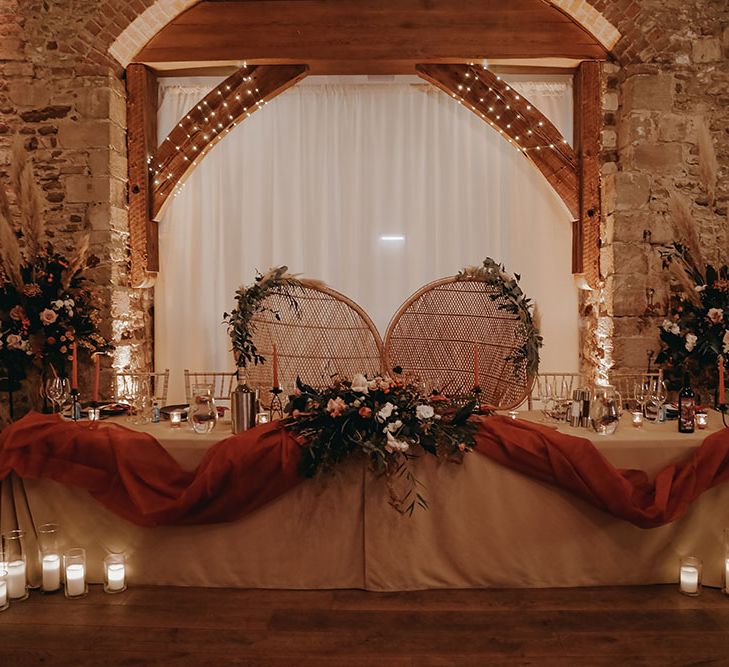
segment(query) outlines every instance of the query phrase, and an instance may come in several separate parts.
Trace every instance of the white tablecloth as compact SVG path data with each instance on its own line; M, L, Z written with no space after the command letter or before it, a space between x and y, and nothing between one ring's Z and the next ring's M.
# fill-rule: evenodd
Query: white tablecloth
M384 481L373 477L362 464L353 461L332 477L303 481L297 488L250 515L232 523L186 527L140 528L114 515L83 492L54 482L16 479L4 482L0 518L4 531L15 521L31 535L37 525L52 520L62 525L65 546L85 546L89 555L90 580L101 581L101 561L106 551L122 550L127 554L131 583L278 588L364 588L372 590L483 587L534 587L666 583L676 581L679 556L693 554L703 558L705 583L719 586L723 564L722 529L729 526L729 485L721 485L701 496L683 519L661 528L644 530L605 514L573 496L495 464L478 453L468 455L462 465L440 464L426 456L415 462L415 472L422 484L431 509L402 517L388 506ZM640 469L654 474L665 465L686 458L712 429L685 436L676 432L676 422L633 429L625 419L615 435L603 438L586 430L561 427L563 431L590 438L614 466ZM228 434L225 422L209 436L199 436L185 429L173 430L166 424L135 427L153 434L185 469L193 470L209 446ZM720 416L712 413L713 428L718 428Z

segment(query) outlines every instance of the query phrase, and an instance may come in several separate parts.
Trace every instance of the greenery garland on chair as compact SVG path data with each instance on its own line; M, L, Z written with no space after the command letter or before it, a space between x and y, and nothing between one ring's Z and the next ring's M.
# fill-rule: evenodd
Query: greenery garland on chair
M527 374L531 376L537 375L540 359L539 351L543 344L543 339L539 331L538 317L535 306L530 299L526 297L519 285L521 276L517 274L511 275L505 271L505 267L491 258L486 258L480 266L466 267L456 275L458 280L481 280L489 287L488 296L493 301L503 300L506 302L498 304L498 309L513 314L515 320L519 320L521 329L526 341L512 354L506 358L517 368L525 361Z

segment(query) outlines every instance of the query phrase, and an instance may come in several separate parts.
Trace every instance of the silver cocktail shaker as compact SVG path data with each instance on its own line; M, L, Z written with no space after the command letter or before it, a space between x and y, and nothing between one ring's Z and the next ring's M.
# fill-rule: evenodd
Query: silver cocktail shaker
M239 370L237 387L231 392L231 424L233 433L239 433L254 427L256 424L256 416L259 406L259 393L248 386L241 371Z

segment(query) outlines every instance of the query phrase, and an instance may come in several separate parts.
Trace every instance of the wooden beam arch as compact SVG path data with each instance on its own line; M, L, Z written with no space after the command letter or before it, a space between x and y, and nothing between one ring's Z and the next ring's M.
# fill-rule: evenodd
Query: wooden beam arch
M578 151L574 150L560 132L543 113L498 76L482 66L473 65L441 65L423 64L416 67L419 76L438 87L490 125L518 150L533 162L563 201L573 218L572 249L572 273L584 275L589 285L596 285L599 279L599 231L600 209L599 178L599 63L583 63L578 71L575 113L575 134Z
M158 269L157 224L172 196L178 191L187 176L209 153L212 148L240 122L250 116L274 98L306 76L309 68L305 65L245 65L222 82L188 111L154 152L149 151L151 144L149 127L156 121L156 105L151 96L143 94L150 89L149 72L143 65L130 65L127 75L129 117L128 122L130 197L131 282L133 287L148 287L154 284Z

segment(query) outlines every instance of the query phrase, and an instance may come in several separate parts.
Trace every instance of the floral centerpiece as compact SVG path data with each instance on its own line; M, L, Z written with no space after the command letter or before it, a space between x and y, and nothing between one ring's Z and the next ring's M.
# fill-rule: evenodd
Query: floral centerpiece
M79 244L71 257L67 258L55 250L46 235L42 200L24 151L15 149L13 156L12 182L16 209L20 219L19 233L15 231L10 198L4 189L0 188L0 376L5 377L5 390L15 390L32 364L63 374L71 353L72 343L91 352L106 350L110 345L99 332L98 310L82 273L95 262L87 256L88 236Z
M296 393L290 397L285 410L289 417L285 426L301 437L303 449L299 472L309 478L320 472L330 471L346 459L358 454L367 458L373 471L387 476L391 505L403 513L411 514L417 505L427 509L427 502L418 489L419 484L408 466L409 461L422 452L450 461L460 461L463 455L472 448L477 425L468 420L475 408L476 401L457 408L442 396L423 397L414 386L401 380L383 376L369 379L360 374L350 380L339 380L326 389L318 390L298 381Z
M656 362L664 366L667 377L675 389L679 387L684 372L690 373L697 385L704 387L716 386L716 371L720 356L729 360L729 270L726 265L718 268L695 259L690 249L682 244L675 242L661 251L663 266L671 271L678 279L678 290L671 296L669 313L660 326L660 336L662 348L656 358Z

